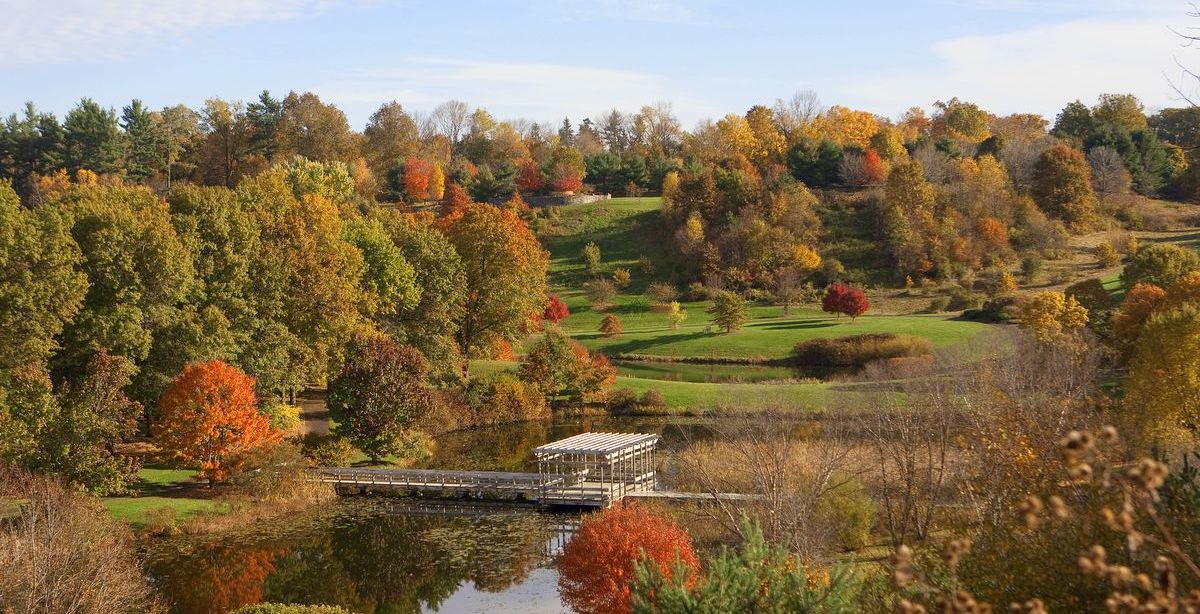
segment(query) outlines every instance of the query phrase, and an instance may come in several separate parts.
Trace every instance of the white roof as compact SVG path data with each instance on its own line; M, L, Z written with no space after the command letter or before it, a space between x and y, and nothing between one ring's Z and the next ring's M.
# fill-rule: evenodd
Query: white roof
M610 454L645 445L655 445L659 439L658 434L629 433L589 432L576 435L535 448L536 454L558 454L567 453Z

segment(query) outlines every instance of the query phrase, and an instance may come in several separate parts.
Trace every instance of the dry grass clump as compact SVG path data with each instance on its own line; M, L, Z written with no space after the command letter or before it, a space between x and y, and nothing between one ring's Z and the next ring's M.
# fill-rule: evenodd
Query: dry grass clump
M926 339L906 334L878 333L836 338L819 338L799 343L793 348L792 359L794 363L809 366L862 366L874 361L910 357L925 356L931 354L933 345Z

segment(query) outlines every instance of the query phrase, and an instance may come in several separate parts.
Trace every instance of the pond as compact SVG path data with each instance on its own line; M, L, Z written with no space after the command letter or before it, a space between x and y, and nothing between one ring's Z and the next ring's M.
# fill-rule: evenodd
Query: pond
M758 383L804 379L817 379L826 380L839 375L853 375L858 369L833 367L805 367L729 364L612 360L620 375L648 379L700 383Z
M344 497L332 504L237 531L204 536L182 536L153 540L146 545L147 570L176 614L223 614L243 605L265 601L339 605L359 613L472 612L554 613L568 611L559 599L553 558L567 542L578 521L578 514L544 514L534 508L483 502L449 503L385 497ZM450 433L439 438L436 452L420 466L480 470L533 470L531 449L538 445L589 430L655 432L664 435L659 449L670 451L709 434L699 420L674 418L573 417L550 421L509 424Z
M567 611L559 597L552 561L572 533L578 516L483 505L423 504L414 500L347 496L329 506L255 526L250 529L210 536L164 538L149 545L146 554L148 572L173 611L180 614L220 614L257 602L339 605L361 614L436 612L504 612L556 613Z

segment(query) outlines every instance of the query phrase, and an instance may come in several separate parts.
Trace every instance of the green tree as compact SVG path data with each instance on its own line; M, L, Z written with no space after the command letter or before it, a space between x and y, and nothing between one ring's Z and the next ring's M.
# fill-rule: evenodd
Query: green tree
M290 158L297 155L320 162L339 161L350 161L358 156L358 139L351 129L344 113L334 105L323 103L316 94L309 92L301 94L291 92L282 102L282 111L277 125L276 158Z
M11 113L0 126L0 178L12 179L19 193L28 194L32 175L47 175L62 167L65 159L64 131L54 114L38 112L32 102L27 102L22 117Z
M827 138L818 140L802 136L789 150L787 156L787 166L792 175L806 185L814 187L828 186L837 180L839 167L843 154L842 148L834 141Z
M1132 288L1138 283L1148 283L1164 288L1169 287L1186 274L1200 269L1200 255L1193 250L1167 243L1153 243L1141 246L1130 258L1119 276L1125 288Z
M120 123L125 135L125 168L127 176L138 182L143 182L159 173L165 162L166 151L159 117L147 109L140 100L134 99L131 103L123 108Z
M420 299L421 292L416 282L416 272L404 257L404 253L392 240L378 220L350 220L343 227L343 237L361 252L365 265L361 282L363 315L369 318L386 317L414 308Z
M749 318L747 302L740 294L724 290L717 293L713 298L713 303L709 311L713 316L713 322L727 334L738 330Z
M349 440L375 461L389 455L403 456L415 453L420 439L415 429L418 422L433 407L433 394L424 381L429 366L419 352L385 335L372 335L353 339L343 368L330 382L328 404L331 416L336 423L335 433Z
M535 385L548 397L573 402L583 401L602 391L603 387L615 381L615 371L601 353L590 353L580 344L572 340L556 328L552 328L530 349L521 364L519 373L522 380Z
M259 96L257 101L246 106L246 118L253 132L249 140L249 151L259 155L269 161L273 161L276 156L278 127L284 112L283 102L273 97L268 90L264 90Z
M595 273L599 266L601 259L601 255L600 248L593 242L589 242L581 249L581 254L584 264L585 270L590 273Z
M18 198L8 181L0 181L0 306L0 372L26 364L43 364L57 347L56 338L78 311L87 288L87 277L76 269L82 258L79 248L69 233L69 226L58 212L48 208L33 210L22 209Z
M1092 116L1091 111L1085 104L1077 100L1070 103L1057 115L1055 123L1051 131L1054 135L1065 138L1072 138L1079 142L1088 137L1096 127L1096 121Z
M363 133L363 154L376 177L385 177L397 162L417 154L420 143L418 127L413 119L398 102L392 101L382 105L370 117Z
M115 173L121 169L122 141L117 116L115 110L103 108L90 98L84 98L67 115L64 120L64 142L67 168L72 172L83 168L98 173Z
M1086 224L1094 217L1095 197L1091 183L1091 172L1083 153L1060 143L1045 151L1035 164L1032 191L1032 196L1041 209L1048 214L1062 219L1072 225Z

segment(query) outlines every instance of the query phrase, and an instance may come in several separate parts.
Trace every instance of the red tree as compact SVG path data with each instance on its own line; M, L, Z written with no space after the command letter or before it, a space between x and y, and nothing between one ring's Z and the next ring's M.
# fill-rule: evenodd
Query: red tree
M861 289L840 283L834 283L828 287L822 302L823 311L840 315L845 314L854 319L866 312L870 306L869 300Z
M547 304L542 314L542 318L556 324L562 320L569 316L569 310L566 304L557 296L552 294L547 297Z
M881 183L884 179L884 169L882 160L879 154L873 149L869 149L865 152L863 164L864 177L869 184L874 184Z
M580 614L625 614L630 612L630 583L633 577L635 562L644 558L654 562L667 577L673 576L675 560L680 560L692 571L698 570L698 563L689 535L664 514L636 504L628 504L585 517L559 559L559 589L564 601Z
M539 165L532 158L526 158L521 161L518 168L518 174L516 180L516 185L519 191L523 193L537 192L541 190L545 187L545 178Z
M254 388L255 380L234 367L218 360L187 364L163 394L159 402L160 416L155 424L154 433L161 447L188 462L199 462L199 475L214 482L222 481L241 466L246 454L260 447L277 443L282 435L271 428L267 415L258 412Z
M432 166L425 160L410 156L405 163L403 179L405 190L410 202L418 202L427 198L430 179L432 172Z
M551 186L553 190L560 192L573 192L579 190L582 186L583 173L576 166L564 161L556 162L551 171Z
M450 183L446 188L444 197L441 205L440 216L443 218L453 218L459 216L471 202L470 197L464 189L457 183Z

